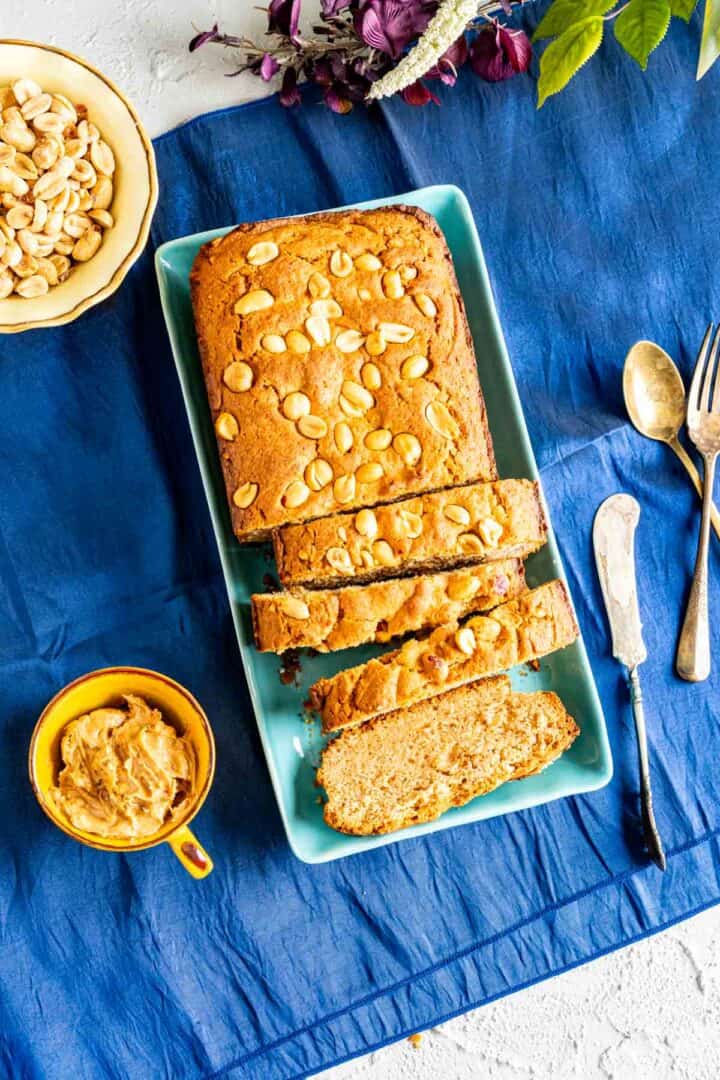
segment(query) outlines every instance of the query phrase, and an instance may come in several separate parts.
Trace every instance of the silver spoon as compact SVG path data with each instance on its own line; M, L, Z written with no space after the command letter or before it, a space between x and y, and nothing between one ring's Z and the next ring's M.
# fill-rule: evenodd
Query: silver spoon
M681 374L668 354L655 343L643 340L636 343L630 350L625 361L623 373L623 389L625 404L632 423L641 434L649 438L666 443L675 453L685 468L699 496L703 498L703 488L697 469L677 436L686 418L686 394ZM714 504L710 513L714 531L720 538L720 516Z

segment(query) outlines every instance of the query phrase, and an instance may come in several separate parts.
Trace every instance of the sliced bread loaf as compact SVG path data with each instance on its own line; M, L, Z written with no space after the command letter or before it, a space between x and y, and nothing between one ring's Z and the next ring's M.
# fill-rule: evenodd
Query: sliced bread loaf
M273 540L280 581L287 587L305 586L314 588L374 580L413 572L445 570L464 565L512 557L525 558L546 542L547 528L536 483L522 479L509 479L488 483L469 484L350 513L342 513L311 522L283 527L275 532Z
M424 639L410 638L399 649L315 683L310 692L311 706L322 715L323 730L327 732L353 725L435 695L478 678L499 673L517 664L536 659L567 645L576 639L578 630L564 584L557 580L545 584L493 609L489 614L471 617L461 628L456 624L440 627Z
M324 590L296 590L253 595L252 612L255 640L259 650L281 653L291 648L310 647L327 652L371 642L381 642L456 620L472 612L485 611L520 594L525 588L524 569L521 560L512 559L435 574L428 574Z
M453 806L460 806L510 780L537 773L563 753L572 743L580 731L555 694L547 692L512 693L509 678L502 676L468 684L435 698L394 712L343 733L324 750L317 778L329 797L324 809L325 822L337 831L357 835L382 834L434 819Z

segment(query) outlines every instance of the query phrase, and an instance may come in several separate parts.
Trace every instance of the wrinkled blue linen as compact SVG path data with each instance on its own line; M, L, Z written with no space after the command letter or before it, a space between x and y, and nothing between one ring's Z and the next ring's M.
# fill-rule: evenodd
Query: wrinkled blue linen
M397 103L340 118L314 106L286 113L272 101L201 118L156 141L162 192L149 250L113 299L66 328L0 339L0 835L0 1073L25 1079L247 1077L277 1080L308 1074L627 944L717 902L720 895L718 675L700 687L682 683L673 675L673 653L700 520L695 496L670 451L641 439L629 426L622 405L620 373L626 350L638 337L654 338L675 356L687 377L707 320L719 316L720 70L694 85L698 17L688 28L678 23L644 75L610 44L560 97L537 114L527 79L491 87L466 74L438 109L412 110ZM616 766L614 781L600 792L398 844L326 865L306 866L293 857L283 835L244 682L203 491L158 303L151 249L168 238L233 222L313 210L446 181L465 189L474 211L553 520L607 717ZM191 881L165 847L127 858L89 851L56 830L36 806L26 776L26 749L36 715L59 686L92 668L125 662L161 669L188 685L208 709L218 739L218 777L196 827L217 865L206 882ZM658 819L669 857L666 875L649 865L639 840L635 740L621 671L612 658L589 545L592 516L601 499L621 489L633 493L643 506L638 541L639 582L649 657L643 670ZM715 660L720 667L720 561L713 541L711 559Z

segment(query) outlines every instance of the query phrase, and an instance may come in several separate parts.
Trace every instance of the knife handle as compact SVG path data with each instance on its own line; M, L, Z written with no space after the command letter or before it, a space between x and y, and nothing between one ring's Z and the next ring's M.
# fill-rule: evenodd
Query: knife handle
M664 872L666 866L666 860L661 840L654 817L648 755L647 740L642 692L637 667L633 667L629 673L630 695L636 731L639 759L642 821L645 843L652 861Z

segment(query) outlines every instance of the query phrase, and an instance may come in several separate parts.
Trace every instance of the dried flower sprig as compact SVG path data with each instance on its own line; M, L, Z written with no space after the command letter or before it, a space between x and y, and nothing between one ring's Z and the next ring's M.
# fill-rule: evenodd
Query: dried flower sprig
M337 113L347 113L356 102L369 102L396 94L414 106L439 101L425 81L438 79L452 86L459 70L468 60L474 73L488 81L499 81L528 70L533 49L525 32L502 25L496 13L511 14L511 3L522 4L526 0L321 0L320 21L313 28L314 37L305 37L300 30L301 0L271 0L268 10L268 45L262 48L249 40L220 33L217 26L192 38L191 51L210 41L238 49L243 56L237 72L251 70L267 81L281 75L280 102L287 106L300 104L299 76L320 87L326 104ZM534 40L552 39L541 55L537 107L565 87L600 46L606 27L612 21L616 41L645 70L650 55L662 41L673 16L689 21L698 0L554 0L535 31ZM720 55L720 0L707 0L698 72L699 79Z
M266 46L248 39L220 32L218 25L195 36L190 43L191 52L209 42L238 50L241 60L234 74L249 70L268 82L276 76L281 80L279 99L286 107L301 103L298 81L302 77L320 88L324 102L337 113L348 113L354 104L397 93L410 105L423 105L439 101L423 80L439 80L452 87L460 68L468 62L478 76L489 81L504 79L528 68L533 50L525 32L502 27L492 13L511 10L507 0L322 0L319 20L312 28L312 37L300 31L301 0L270 0Z

